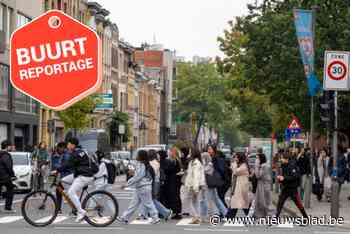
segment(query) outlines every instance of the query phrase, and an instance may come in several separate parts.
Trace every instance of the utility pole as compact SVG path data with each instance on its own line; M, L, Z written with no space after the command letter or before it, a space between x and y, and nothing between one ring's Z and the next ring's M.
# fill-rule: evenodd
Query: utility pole
M338 170L337 166L338 156L338 133L337 135L338 127L338 93L336 90L334 93L334 122L333 141L333 145L332 149L333 155L333 165L332 182L331 191L332 189L331 200L331 208L330 213L332 218L338 218L339 216L339 185L337 179L337 174Z

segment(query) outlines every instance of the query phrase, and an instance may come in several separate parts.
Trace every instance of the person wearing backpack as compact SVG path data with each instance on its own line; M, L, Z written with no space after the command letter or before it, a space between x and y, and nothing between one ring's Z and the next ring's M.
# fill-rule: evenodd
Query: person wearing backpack
M147 152L144 150L140 150L137 154L136 162L135 167L135 172L133 176L127 182L126 186L122 187L134 187L135 189L133 193L132 199L126 211L122 215L117 217L117 221L123 224L127 224L132 216L139 207L145 207L145 213L148 213L152 219L151 223L156 224L160 222L160 220L158 216L158 212L154 204L152 197L152 185L155 178L155 173L151 165L150 165Z
M77 210L77 215L76 222L82 221L86 215L87 212L81 207L81 203L79 199L79 194L85 186L94 181L94 176L99 170L97 164L92 157L87 154L84 150L79 147L79 140L74 137L68 140L67 148L70 154L68 162L57 169L58 172L66 171L67 169L71 169L74 173L63 177L61 180L64 187L68 184L72 184L69 188L67 193L74 205Z
M95 180L95 184L96 190L107 190L114 184L116 176L116 168L115 166L109 158L103 152L97 151L96 152L97 160L99 165L99 169L97 173L94 176Z

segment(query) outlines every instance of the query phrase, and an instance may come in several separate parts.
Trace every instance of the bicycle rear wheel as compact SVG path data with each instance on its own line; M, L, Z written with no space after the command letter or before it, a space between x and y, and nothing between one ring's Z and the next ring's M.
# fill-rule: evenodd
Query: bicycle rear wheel
M98 190L91 193L87 195L84 199L82 203L82 208L88 212L85 218L86 222L95 227L105 227L113 223L118 216L119 208L118 203L115 197L111 193L102 190Z
M43 227L48 225L52 223L56 218L58 213L58 209L56 200L54 196L50 193L46 191L33 191L25 196L21 206L21 211L24 218L26 222L33 226L38 227Z

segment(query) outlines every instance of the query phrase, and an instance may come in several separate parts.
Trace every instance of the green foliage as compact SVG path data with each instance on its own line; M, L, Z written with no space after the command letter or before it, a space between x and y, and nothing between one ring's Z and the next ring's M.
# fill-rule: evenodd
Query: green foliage
M114 145L116 144L116 136L120 136L119 131L119 125L124 125L125 127L125 134L123 134L122 138L122 142L128 142L131 136L131 133L129 121L129 115L126 113L118 111L115 111L112 116L112 120L109 127L110 129L111 140L111 144Z
M175 115L179 118L185 121L190 121L191 119L192 113L195 113L196 123L199 125L195 128L197 136L200 128L205 122L211 127L218 127L223 118L223 116L225 106L223 92L223 80L216 70L215 64L203 63L195 65L191 63L179 63L177 67L177 74L176 87L178 91L178 97L175 108Z
M95 96L90 96L80 101L68 108L62 111L59 111L58 114L60 118L64 123L66 129L82 130L88 127L90 119L90 115L93 111L98 101L93 97Z
M282 132L290 120L292 112L300 119L304 129L308 129L310 120L310 98L308 97L306 80L299 52L293 18L293 8L311 9L314 4L318 6L316 18L316 45L315 67L318 77L322 79L323 69L323 55L325 50L350 50L350 13L347 1L339 0L292 0L286 1L266 0L258 6L248 5L249 11L248 16L235 18L235 23L229 21L229 28L224 31L224 35L218 38L221 50L225 53L225 57L222 61L218 59L218 68L219 72L228 76L230 90L227 94L227 99L231 105L240 109L242 123L240 127L248 132L252 133L256 124L262 124L258 118L265 119L266 126L260 126L267 130L271 127L267 123L271 122L274 130ZM257 97L263 97L266 102L258 103L244 97L244 92L252 92ZM341 103L344 109L348 109L349 97L343 97ZM248 102L248 107L237 106ZM255 109L260 117L254 116ZM261 133L266 131L264 129L256 130ZM349 122L342 125L350 126ZM250 124L245 124L246 120Z

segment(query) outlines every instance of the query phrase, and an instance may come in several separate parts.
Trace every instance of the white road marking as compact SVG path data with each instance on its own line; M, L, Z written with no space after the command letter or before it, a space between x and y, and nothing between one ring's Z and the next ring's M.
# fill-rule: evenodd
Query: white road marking
M244 227L245 225L241 223L234 223L230 222L226 222L222 225L228 227Z
M37 223L44 223L49 221L52 217L53 216L49 216L42 218L35 221Z
M23 216L4 216L6 217L1 217L0 219L0 223L1 223L5 224L10 223L23 219Z
M199 224L190 224L192 220L192 218L185 218L183 219L182 219L175 225L180 226L199 226Z
M150 225L152 220L153 219L148 218L150 219L142 220L134 220L131 222L130 223L130 224L141 225Z
M63 221L68 219L70 217L68 216L64 216L61 215L57 216L53 223L54 224L59 223Z
M24 200L22 199L17 199L19 200L15 200L14 199L13 204L22 202ZM1 204L0 202L0 206L4 206L5 204L3 201Z
M280 224L275 227L282 228L293 228L294 227L293 223L282 223L284 224Z

